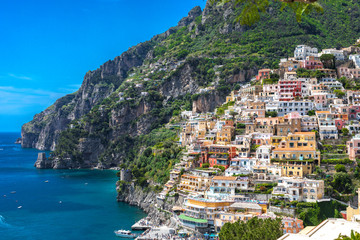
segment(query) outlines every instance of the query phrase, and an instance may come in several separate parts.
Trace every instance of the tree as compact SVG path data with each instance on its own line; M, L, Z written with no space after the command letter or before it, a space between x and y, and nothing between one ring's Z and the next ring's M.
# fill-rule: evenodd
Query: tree
M202 166L204 168L209 168L210 166L210 164L208 163L203 163Z
M309 110L308 112L308 116L314 116L315 114L315 110Z
M265 111L265 116L268 117L277 117L278 113L275 111L267 111L266 113Z
M341 130L343 135L346 136L348 136L349 132L350 131L346 128L342 128Z
M342 164L337 164L335 167L336 172L345 172L346 174L346 169L344 165Z
M334 94L335 93L337 98L343 98L345 96L345 92L344 92L340 90L334 90Z
M334 69L335 67L335 56L332 54L322 54L320 57L320 59L324 66L324 68Z
M339 172L335 174L334 177L333 181L331 183L332 187L336 190L341 193L349 193L353 190L352 181L350 177L347 173L341 172Z
M229 114L231 115L233 120L234 120L236 115L237 115L239 114L233 111L232 110Z
M246 222L242 221L238 221L234 223L226 223L221 229L219 236L221 240L275 240L279 238L279 237L283 235L282 227L282 223L280 218L273 219L269 218L265 219L261 219L254 217Z

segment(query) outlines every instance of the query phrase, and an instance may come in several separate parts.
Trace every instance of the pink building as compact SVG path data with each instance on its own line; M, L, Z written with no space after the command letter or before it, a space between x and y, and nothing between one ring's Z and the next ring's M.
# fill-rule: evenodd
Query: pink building
M319 60L313 56L308 56L306 59L306 60L300 62L300 66L301 68L310 69L322 69L323 67L323 63Z
M354 161L358 158L360 157L360 136L359 134L352 138L352 140L347 142L347 151L349 155L349 159Z
M359 114L360 112L360 106L358 105L352 105L354 106L350 106L349 109L349 120L353 120L357 119L358 112Z
M327 94L325 93L321 94L317 94L313 96L314 98L314 100L316 104L320 104L324 106L327 104Z
M339 131L340 130L345 126L345 121L342 119L335 119L335 125Z
M356 78L356 79L360 78L360 69L357 69L345 67L338 67L337 69L337 73L339 78L341 77L345 77L351 79Z

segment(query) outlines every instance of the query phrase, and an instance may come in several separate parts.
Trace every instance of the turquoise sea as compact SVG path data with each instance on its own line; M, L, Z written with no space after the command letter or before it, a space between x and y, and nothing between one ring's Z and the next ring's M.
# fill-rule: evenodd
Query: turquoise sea
M32 149L22 149L20 145L13 144L20 133L0 133L0 240L7 240L19 239L24 240L53 240L79 240L83 239L92 240L122 239L115 236L113 232L116 229L129 229L133 223L146 215L138 208L116 202L116 193L115 184L117 179L114 171L108 170L104 171L98 170L37 170L33 166L39 151Z

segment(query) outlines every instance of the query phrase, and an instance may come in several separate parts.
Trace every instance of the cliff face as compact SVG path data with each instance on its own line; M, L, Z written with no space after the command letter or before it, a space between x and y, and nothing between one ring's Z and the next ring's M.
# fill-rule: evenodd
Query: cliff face
M210 112L213 111L216 107L224 103L226 99L226 95L213 91L212 91L209 93L204 94L200 95L195 101L194 99L192 107L194 113Z
M72 94L66 96L58 100L50 107L39 114L35 115L32 121L23 125L22 130L22 147L27 148L36 148L40 150L55 150L55 149L60 132L68 128L69 123L75 119L79 119L90 111L96 105L106 98L118 88L126 77L129 70L142 64L152 45L151 41L137 45L118 57L105 63L98 69L94 71L89 71L85 76L82 85L78 91Z

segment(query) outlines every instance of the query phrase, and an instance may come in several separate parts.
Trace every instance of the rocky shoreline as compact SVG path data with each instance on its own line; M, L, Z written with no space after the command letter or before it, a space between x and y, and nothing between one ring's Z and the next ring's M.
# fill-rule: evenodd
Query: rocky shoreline
M184 199L182 196L177 196L169 197L165 199L161 199L157 198L157 194L151 190L149 191L143 188L136 186L134 182L128 183L119 183L118 181L116 189L118 190L117 201L122 202L128 203L129 205L136 206L142 209L148 216L152 221L152 224L157 226L164 225L171 227L176 227L177 223L172 217L172 213L170 212L175 205L181 205Z

